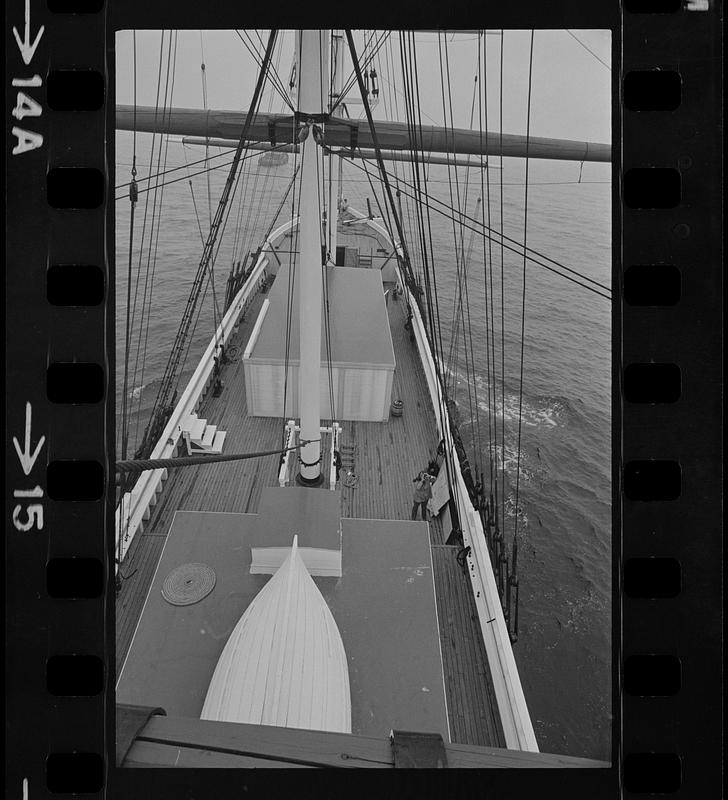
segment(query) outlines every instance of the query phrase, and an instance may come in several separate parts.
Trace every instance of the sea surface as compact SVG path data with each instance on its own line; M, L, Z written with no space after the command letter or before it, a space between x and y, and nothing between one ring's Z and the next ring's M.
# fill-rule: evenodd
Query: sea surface
M505 472L498 485L505 511L505 537L510 548L515 533L519 541L519 636L514 650L540 750L606 760L611 758L611 302L539 266L527 264L522 396L520 379L523 258L507 251L503 263L505 377L501 369L501 309L500 244L484 245L482 240L433 211L430 219L444 352L449 354L456 316L459 263L467 269L472 351L465 359L461 335L448 365L470 461L486 471L491 455ZM154 191L142 192L135 214L131 296L138 309L131 328L131 354L126 393L130 409L129 454L141 434L156 393L202 251L202 243L224 184L226 167L210 172L210 202L206 174L198 175L205 149L171 142L166 154L167 180L161 210L152 203ZM529 168L527 246L606 285L611 286L611 192L609 166L532 161ZM217 257L215 293L208 287L179 385L183 388L213 332L231 263L257 247L275 214L292 173L292 165L262 169L253 158L246 162ZM133 148L131 133L116 134L117 235L116 251L117 411L122 409L129 253L130 206L124 185L129 179ZM478 196L490 211L491 228L500 229L500 163L493 158L489 188L474 171L458 170L459 205L468 215L481 217ZM505 235L524 241L524 161L503 159L503 224ZM484 259L493 264L496 370L490 370L496 405L488 407L488 353L485 318ZM367 211L366 198L377 208L366 174L347 165L344 194L352 207ZM138 179L165 168L155 151L150 162L151 135L136 136ZM447 166L432 166L428 177L430 194L452 206ZM518 512L515 502L519 415L522 422ZM489 442L488 416L494 417L498 441ZM406 234L414 218L403 194ZM397 174L410 181L410 169L398 164ZM153 312L140 314L145 293ZM278 223L290 216L290 196ZM210 163L226 165L230 157L222 155Z

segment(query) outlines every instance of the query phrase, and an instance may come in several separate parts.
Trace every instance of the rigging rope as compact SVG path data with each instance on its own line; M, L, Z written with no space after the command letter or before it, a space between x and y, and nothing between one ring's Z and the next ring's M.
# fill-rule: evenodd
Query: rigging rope
M327 365L327 379L329 392L330 416L332 423L337 419L335 404L333 376L333 363L331 343L331 324L328 279L328 263L331 259L331 254L327 246L326 238L329 234L331 225L337 224L336 216L333 208L329 208L327 201L324 149L320 146L316 146L315 153L316 172L317 206L321 214L318 227L320 262L321 284L324 316L324 337ZM319 70L321 75L325 74L326 65L324 64L323 47L323 35L319 35ZM320 108L327 108L327 98L323 96L324 88L322 83L321 90L322 94L319 98ZM322 144L325 133L325 120L321 126L321 134L317 144ZM326 235L321 222L326 219ZM315 127L309 135L316 136ZM331 73L329 79L329 95L330 97ZM329 156L328 162L330 172L331 164Z
M141 316L142 323L135 354L134 381L141 387L137 398L136 419L134 442L138 441L141 412L142 393L147 365L147 353L151 320L151 313L159 243L165 186L156 182L152 199L152 213L149 244L147 248L147 261L142 301ZM165 134L165 127L169 124L174 92L178 34L175 30L173 40L170 32L168 43L164 94L162 104L162 118L159 148L157 155L157 172L161 163L166 170L169 148L169 138ZM134 317L136 313L136 292L131 326L134 327ZM139 257L141 266L144 234L142 237ZM162 158L162 141L164 145L164 154ZM145 224L147 205L145 202ZM141 366L141 376L137 378ZM161 61L160 63L160 81L161 79Z
M461 207L461 201L458 168L454 165L455 183L458 214L460 218L460 255L461 267L459 274L465 294L465 304L460 303L460 314L462 318L463 340L463 347L467 380L466 381L470 418L478 417L477 394L475 400L475 412L473 406L473 388L477 393L477 385L475 379L474 357L470 311L469 294L464 247L464 230ZM443 117L447 127L447 110L449 111L451 130L454 130L454 115L453 111L448 46L445 38L445 65L447 77L448 101L447 109L445 105L444 78L442 68L442 50L439 46L441 82L443 86ZM480 470L479 447L475 447L475 458L476 476ZM453 218L453 237L457 263L458 238ZM466 184L464 202L467 209L467 184ZM448 156L448 178L450 175L451 166ZM452 187L450 178L450 197L452 206ZM456 358L455 366L456 372L459 365ZM477 76L473 85L477 86ZM471 112L471 128L472 126L472 110Z
M499 193L500 229L500 266L501 328L500 332L501 340L501 412L503 422L501 428L501 485L505 493L505 482L506 472L505 461L506 457L505 450L505 307L504 250L504 203L503 180L503 151L502 147L503 123L504 29L500 29L499 70L499 145L500 149L499 168L500 189ZM505 530L505 502L501 503L501 517L502 521L501 530Z
M521 338L518 431L516 477L514 524L514 546L517 539L518 528L521 448L523 385L523 373L525 342L526 279L526 258L524 249L522 302L521 315ZM527 237L528 207L528 183L529 161L528 146L530 131L533 56L534 30L531 30L529 57L529 65L526 140L525 169L526 185L524 195L524 245Z
M163 426L164 422L169 411L169 403L174 381L179 379L177 372L203 282L216 253L217 236L227 218L225 212L229 213L228 200L239 175L238 168L243 150L246 144L253 117L256 112L271 59L277 32L272 29L264 58L264 67L258 78L250 108L247 114L232 166L227 178L200 262L189 299L185 308L172 351L168 360L157 397L153 406L152 415L144 433L140 454L146 454L152 449L153 442Z
M216 240L213 244L213 251L210 257L209 267L206 273L206 280L200 303L196 303L196 311L193 307L194 320L191 324L191 329L188 334L186 347L178 369L174 385L173 401L176 397L183 374L183 370L188 358L207 295L208 289L212 288L213 302L217 303L214 284L214 269L232 208L232 204L226 202L223 221L219 226ZM230 196L234 196L238 190L242 173L238 171Z
M133 263L134 225L135 210L138 199L138 189L136 179L137 172L136 165L136 130L133 132L133 155L131 173L131 179L129 185L130 215L129 232L129 245L127 279L126 322L125 338L124 373L122 389L121 450L122 458L126 457L128 445L129 424L128 407L128 397L129 359L131 343L131 317L130 312ZM136 32L134 29L133 34L133 102L134 116L136 119L137 93Z
M376 33L373 33L369 39L365 44L360 64L359 65L359 71L366 70L373 59L390 36L391 31L385 31L376 41L375 46L367 53L373 39L376 39ZM345 98L348 93L358 81L356 70L354 70L348 79L343 83L343 87L338 99L332 106L330 114L333 114L337 107L344 102Z
M173 173L180 170L186 170L187 174L177 178L158 184L160 186L167 186L177 182L201 175L207 172L233 165L234 159L214 166L209 166L196 172L189 173L188 167L204 162L208 159L201 159L196 162L188 162L183 165L169 169L159 173L158 175L152 174L147 178L138 178L138 184L142 182ZM240 158L240 163L261 156L265 152L276 152L288 147L288 143L282 143L263 151L254 151ZM210 156L210 162L214 159L234 153L235 147L226 148L224 152ZM150 187L139 189L139 194L147 193L155 187ZM127 190L128 183L116 185L115 189L123 188ZM122 199L127 195L123 194L115 197L116 201Z
M437 382L441 390L438 405L440 428L443 433L448 427L449 412L442 369L444 355L435 272L428 255L434 258L434 251L428 198L427 175L420 181L420 161L413 159L413 170L417 183L417 204L423 261L422 268L426 299L426 307L429 329L426 333L432 352ZM409 96L410 103L407 113L411 145L424 154L421 132L422 126L419 81L418 76L416 43L413 33L408 32L406 49L403 33L400 33L400 47L402 55L405 94ZM454 529L460 527L461 511L458 493L454 489L454 460L456 456L451 447L445 447L444 460L451 499L450 511ZM425 225L424 210L426 210L427 236L425 239ZM420 143L417 149L417 131L420 131ZM420 303L419 292L415 302ZM455 431L451 429L454 444Z
M525 252L535 254L540 258L550 262L586 281L593 283L598 289L588 285L543 263L533 256L527 256L527 260L606 299L611 300L611 290L606 286L573 269L562 264L530 247L526 247ZM481 221L464 215L464 227L469 230L473 230L489 238L490 233L483 233ZM434 196L430 196L425 200L419 200L423 206L440 214L449 217L449 213L429 204L430 201L444 206L448 205ZM502 236L503 240L512 242L522 249L503 244L504 249L511 251L522 257L524 252L523 247L518 241L507 236ZM400 178L398 182L413 189L413 194L398 188L403 195L417 200L417 188ZM338 154L356 168L365 172L366 168L343 152ZM501 242L500 232L492 231L494 241ZM358 159L363 162L372 159ZM599 290L604 288L604 292ZM472 225L468 225L469 221Z
M263 63L255 49L255 46L248 34L246 30L242 32L247 36L245 40L238 29L234 30L238 37L246 48L257 65L263 71ZM278 74L271 73L269 76L272 86L274 87L290 110L294 111L294 107L286 91Z
M201 62L201 75L203 104L203 108L207 113L208 109L207 88L206 68L204 56L203 39L203 34L201 29L199 32L200 40ZM212 207L211 194L210 173L208 170L207 175L207 189L208 209L209 225L212 225ZM209 116L206 112L205 117L205 149L206 159L209 159L209 145L208 128Z
M137 459L116 461L115 466L117 480L122 476L137 474L150 470L163 469L245 460L275 455L281 455L287 452L303 447L311 442L307 440L302 440L295 445L280 449L240 454L210 454L161 459Z
M497 461L494 466L494 451L497 460L498 424L497 413L497 397L496 393L497 373L495 350L495 315L494 306L492 237L487 237L487 258L486 255L486 239L483 240L484 278L484 297L486 308L486 322L488 329L486 347L489 348L488 357L489 372L487 389L489 412L492 419L492 438L489 438L490 494L490 499L496 515L496 534L498 530L497 513L499 502ZM487 39L484 34L479 40L478 47L479 69L481 62L481 42L482 44L482 65L483 69L482 96L479 92L479 120L481 143L484 123L486 140L489 134L487 82ZM483 177L486 182L486 203L481 209L482 227L492 231L491 214L490 172L486 168L484 176L481 170L481 193L483 189ZM505 426L505 415L500 426ZM487 205L487 227L485 218Z
M397 229L401 247L403 251L405 263L409 269L409 256L400 221L396 212L390 184L381 153L381 149L377 132L373 120L370 107L367 99L360 67L358 60L351 30L345 31L350 50L358 84L362 98L375 149L380 175L383 181L388 200L392 211Z
M299 182L300 187L303 177L303 160L299 165L298 160L298 147L294 152L294 173L290 223L289 231L291 240L291 250L288 255L286 321L286 338L284 364L284 378L282 415L282 421L286 424L287 408L288 382L290 363L290 351L292 327L292 318L295 284L296 261L293 255L298 246L298 236L299 232L298 225L295 225L296 213L296 192L295 177L300 171ZM298 64L294 61L294 67L300 71L300 51ZM286 430L284 426L282 436L285 444ZM292 127L296 123L292 121Z
M586 185L588 184L611 185L611 181L567 180L569 181L530 181L530 187L545 186ZM152 174L148 177L139 177L137 181L140 185L146 181L203 163L207 160L203 158L193 162L189 162L178 167L171 168L158 175ZM167 181L160 185L168 185L192 177L204 174L208 171L213 171L230 165L233 161L228 161L217 165L209 166L194 173L190 173L174 180ZM264 153L283 151L288 152L285 148L291 147L290 143L282 143L272 147L267 147L265 151L251 153L240 161L256 158ZM115 190L124 189L124 193L115 196L115 200L123 200L127 195L129 183L125 183L115 185ZM223 148L223 152L210 156L209 161L228 155L236 149L232 146ZM503 182L503 186L524 186L523 182L511 182ZM427 182L435 184L448 182L431 178ZM151 189L140 189L138 193L143 194ZM393 163L393 170L396 175L396 159ZM342 150L336 150L336 155L341 154ZM412 148L403 148L410 152ZM491 167L491 169L500 169L500 167ZM286 177L274 175L270 177Z
M146 199L143 225L133 303L130 309L131 293L134 211L138 194L136 182L136 130L133 137L132 179L129 186L130 200L132 200L130 218L130 245L127 296L126 321L126 340L122 408L122 453L125 457L127 451L131 416L133 403L129 404L129 363L131 352L131 333L134 328L133 324L136 313L136 303L138 294L149 200L149 195ZM155 113L155 118L158 111L164 49L164 30L160 37L160 46ZM167 91L169 84L169 76L172 38L170 34L168 46L167 69L165 88L164 108L166 107ZM146 301L150 267L148 258L145 279L144 297L142 303L142 322L144 322L144 309ZM134 34L134 120L136 118L136 38ZM140 331L132 380L136 383L141 335ZM155 135L152 140L152 149L150 155L150 171L154 155ZM121 558L122 536L119 527L119 559ZM137 410L137 421L135 440L138 434L139 414ZM175 34L175 60L177 38ZM156 191L153 205L156 207ZM126 489L126 483L122 483L122 489ZM141 389L138 402L141 403ZM142 367L142 386L144 370ZM149 322L147 317L147 332Z
M570 30L566 29L566 33L567 33L571 36L600 63L604 66L611 72L611 67L608 63L603 60L592 50L583 42Z
M213 305L212 309L213 315L213 327L215 343L215 347L214 351L216 356L220 348L220 333L218 323L218 317L222 318L215 290L214 279L214 266L210 270L210 279L213 297ZM204 249L205 242L194 193L193 183L190 179L189 183L192 199L194 211L202 244Z
M277 84L285 97L281 97L285 106L285 101L288 96L284 83L278 71L281 56L283 47L283 42L286 31L282 31L277 42L278 50L275 55L275 59L270 68L270 74L273 82ZM265 43L257 28L254 31L259 43L262 48L265 48ZM268 111L270 112L272 106L273 94L272 90L269 99ZM252 45L252 37L250 37ZM292 109L292 105L288 107Z
M220 148L224 151L211 156L203 158L190 162L185 158L185 164L171 168L163 172L157 173L151 173L146 177L140 177L138 180L139 183L154 180L177 171L185 170L189 178L189 167L219 158L234 152L235 148L232 144L230 147ZM126 190L128 187L128 183L121 183L114 186L114 190L122 189ZM183 146L188 147L187 143L183 142ZM156 131L152 131L154 136ZM202 174L202 171L196 174ZM118 196L123 198L123 195Z
M325 253L325 257L321 259L322 296L324 307L324 334L327 363L327 374L331 419L332 423L337 420L333 383L333 363L331 343L331 326L328 277L328 262L330 258L330 253L325 251L326 243L321 224L319 226L320 247ZM323 209L323 214L326 215L326 183L322 161L323 155L323 149L318 147L316 156L318 207ZM331 225L335 215L331 213L331 219L327 216L327 225Z
M133 299L130 306L127 299L127 324L131 331L135 331L135 322L142 266L144 246L146 234L150 197L148 193L145 199L143 220L140 237L140 242ZM157 87L155 101L155 121L158 115L162 78L162 69L164 49L165 30L160 33L160 42L157 81ZM153 133L149 159L148 170L151 174L157 140L157 134ZM146 294L148 286L149 270L149 265L147 265L144 286L144 300L142 304L142 315L146 302ZM125 356L126 360L130 358L131 340L129 341L129 349ZM134 376L134 383L136 383L137 363L135 363ZM139 353L139 347L137 343L137 360ZM122 431L125 426L122 419ZM126 386L125 393L129 392Z

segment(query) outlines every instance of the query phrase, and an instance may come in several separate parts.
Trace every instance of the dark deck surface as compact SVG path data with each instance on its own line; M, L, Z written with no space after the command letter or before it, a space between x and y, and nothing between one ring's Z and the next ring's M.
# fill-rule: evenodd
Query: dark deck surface
M358 479L356 488L342 488L341 515L348 518L410 520L414 476L425 467L437 448L437 431L423 372L415 348L404 329L405 309L401 302L390 300L388 310L396 361L393 397L404 401L404 414L387 422L343 422L342 455L346 465L351 459ZM447 512L429 523L446 696L452 741L466 744L501 747L505 744L469 582L456 562L457 548L444 545L451 528ZM128 650L176 509L247 513L257 513L262 487L277 485L278 458L216 464L173 470L143 534L136 535L122 569L125 579L117 599L117 671L121 666ZM224 391L218 399L209 394L199 414L228 432L226 452L247 452L279 448L283 440L283 420L247 417L242 362L238 359L223 369ZM233 342L243 351L262 300L259 296L249 311Z
M406 521L344 520L342 526L342 576L314 578L336 621L348 660L353 734L386 737L392 728L438 733L448 740L448 727L429 541L425 525ZM268 580L268 575L250 574L250 542L259 536L259 514L177 512L145 608L117 687L117 702L134 705L161 706L171 715L199 717L213 672L227 639L243 613ZM202 562L212 567L217 578L212 592L189 607L171 605L162 598L162 585L170 572L181 565ZM280 529L295 530L296 518L281 507L277 521ZM275 495L288 489L272 489Z

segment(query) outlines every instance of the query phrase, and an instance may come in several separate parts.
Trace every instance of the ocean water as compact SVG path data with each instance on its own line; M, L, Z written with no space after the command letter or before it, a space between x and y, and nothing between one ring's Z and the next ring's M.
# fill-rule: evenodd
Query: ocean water
M501 375L500 246L492 244L497 367L495 376L497 443L488 443L488 380L484 289L483 240L452 226L452 221L432 212L433 256L445 353L449 353L458 287L455 239L469 255L467 266L473 367L467 375L461 341L448 365L471 464L487 465L491 454L505 469L505 537L510 546L518 516L520 601L518 642L513 649L541 751L609 760L611 747L611 303L538 266L527 264L519 507L515 503L520 383L522 257L506 252L503 264L505 375ZM156 393L203 247L198 224L205 233L225 179L226 168L210 173L210 204L206 175L191 176L203 166L184 166L204 157L204 149L172 142L167 153L167 179L180 179L165 187L162 211L153 212L152 192L141 193L135 220L131 294L140 309L146 291L154 312L134 319L127 395L131 407L130 452ZM528 209L528 246L609 286L611 282L611 195L609 165L585 165L581 172L578 164L531 162ZM216 292L220 309L231 261L256 248L271 222L292 172L292 164L263 170L254 159L245 163L240 185L241 202L234 202L216 262ZM117 190L117 409L121 410L129 250L129 202L122 187ZM505 159L503 172L504 234L522 242L524 206L523 161ZM208 288L179 385L183 387L212 334L216 312L212 289ZM354 167L345 167L345 194L351 205L365 211L367 196L376 207L366 175ZM475 217L481 179L460 170L458 176L462 208ZM128 181L132 156L132 135L118 132L116 185ZM430 194L450 204L447 166L430 168ZM150 173L150 135L137 136L138 178ZM500 227L498 173L491 171L490 203L492 227ZM399 164L397 172L407 181L411 177ZM409 212L403 196L406 232ZM154 153L151 171L160 169ZM505 449L501 450L501 430L505 431Z

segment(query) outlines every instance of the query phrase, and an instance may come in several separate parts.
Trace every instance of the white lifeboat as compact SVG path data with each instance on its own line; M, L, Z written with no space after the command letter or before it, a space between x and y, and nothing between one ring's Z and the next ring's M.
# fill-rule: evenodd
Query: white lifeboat
M201 719L351 733L351 703L347 659L338 627L324 598L308 572L298 550L298 536L294 536L289 555L248 607L232 632L219 659L207 692L201 715Z

